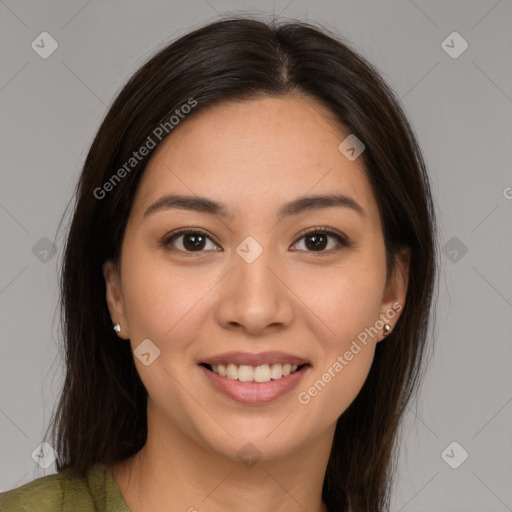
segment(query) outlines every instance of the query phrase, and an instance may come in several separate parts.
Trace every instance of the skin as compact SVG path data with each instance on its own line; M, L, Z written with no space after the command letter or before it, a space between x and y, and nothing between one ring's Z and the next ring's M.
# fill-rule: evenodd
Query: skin
M213 512L243 510L247 512L307 510L325 512L321 491L337 419L359 393L370 369L376 344L384 338L382 327L338 374L305 406L296 397L318 380L351 345L358 335L388 312L394 303L405 304L410 252L401 253L391 278L386 284L385 250L380 215L361 158L350 162L337 148L347 134L324 107L313 99L294 94L283 97L224 103L210 107L178 125L152 156L138 187L123 240L120 269L108 260L103 268L107 289L107 301L112 321L121 323L120 337L130 342L133 351L147 337L160 349L160 356L147 367L135 356L136 368L148 392L148 438L144 447L132 458L110 467L131 511L206 510ZM309 359L311 367L297 388L269 404L243 405L218 392L198 369L198 360L235 350L257 353L276 349ZM170 192L207 197L226 204L235 216L231 219L185 210L161 210L144 217L147 206ZM364 217L347 208L337 206L303 213L278 220L275 214L283 203L309 194L348 194L364 208ZM353 244L346 248L330 235L317 252L300 232L324 226L343 233ZM209 237L199 250L190 249L190 236L179 236L167 251L160 243L170 232L183 227L201 228ZM248 264L235 250L248 235L254 238L264 250L256 260ZM250 441L262 456L251 468L241 462L236 453ZM395 326L400 313L387 323Z

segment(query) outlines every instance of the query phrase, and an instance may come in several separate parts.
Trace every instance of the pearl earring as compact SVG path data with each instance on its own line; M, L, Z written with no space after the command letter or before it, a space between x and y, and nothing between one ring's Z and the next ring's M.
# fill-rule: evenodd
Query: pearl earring
M383 330L384 330L383 334L384 336L388 336L390 333L392 329L391 330L391 325L387 324L385 324Z
M119 323L115 323L113 327L114 331L116 331L116 333L119 333L121 331L121 327Z

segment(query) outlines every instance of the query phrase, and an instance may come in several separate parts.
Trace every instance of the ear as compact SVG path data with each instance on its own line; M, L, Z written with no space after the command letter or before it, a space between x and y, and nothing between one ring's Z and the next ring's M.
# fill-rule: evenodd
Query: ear
M381 314L380 317L394 329L403 310L405 305L405 300L407 293L409 279L410 251L410 247L403 247L397 252L394 266L383 295ZM383 334L379 341L385 338Z
M106 285L106 300L111 319L113 323L119 323L121 326L121 331L117 335L124 339L129 339L129 330L125 314L124 302L122 293L119 270L111 260L107 260L103 265L102 270Z

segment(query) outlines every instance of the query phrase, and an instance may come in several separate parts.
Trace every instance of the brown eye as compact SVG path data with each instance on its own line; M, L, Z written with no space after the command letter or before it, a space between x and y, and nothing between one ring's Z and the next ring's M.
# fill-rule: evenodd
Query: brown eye
M163 240L162 245L167 249L180 251L184 253L199 253L211 250L217 251L220 250L208 234L201 230L190 228L184 228L175 232L168 236ZM350 245L347 238L340 234L332 230L325 228L316 228L303 235L299 240L305 240L304 248L299 250L312 253L331 253L341 249ZM329 246L329 239L334 239L339 243ZM212 245L208 248L208 242Z
M204 232L200 230L190 229L183 229L166 238L163 243L166 247L170 245L174 246L179 250L185 252L204 252L204 250L208 240L211 240L209 236ZM182 239L181 243L176 244L175 242L181 238ZM215 244L211 243L216 247Z
M328 235L322 234L312 234L305 237L305 245L308 249L315 250L322 250L326 248L328 237Z
M332 252L340 249L340 246L349 246L348 240L344 237L336 232L325 228L319 228L310 231L301 237L299 240L305 240L304 246L306 247L306 252ZM337 240L338 244L335 244L327 249L329 237Z

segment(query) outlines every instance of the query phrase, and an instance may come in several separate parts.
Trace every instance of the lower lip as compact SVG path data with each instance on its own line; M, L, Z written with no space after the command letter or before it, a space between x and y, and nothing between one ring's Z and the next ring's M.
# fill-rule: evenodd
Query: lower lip
M263 404L268 403L284 395L296 387L310 367L309 365L304 366L293 373L281 378L262 383L252 382L243 382L224 377L209 370L203 366L199 365L201 370L215 387L229 397L236 401L246 404Z

